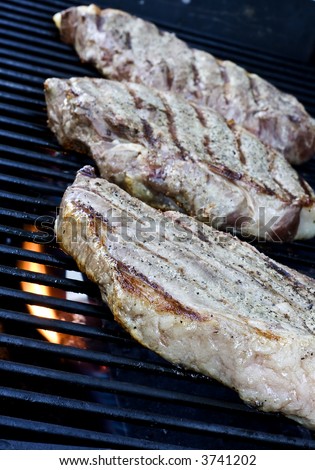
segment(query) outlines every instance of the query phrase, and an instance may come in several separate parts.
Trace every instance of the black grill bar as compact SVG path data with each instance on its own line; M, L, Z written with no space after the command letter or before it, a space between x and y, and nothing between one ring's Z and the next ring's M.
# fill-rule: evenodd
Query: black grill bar
M47 243L47 236L43 235L42 236L40 232L30 232L26 230L14 227L10 227L5 225L0 225L0 235L1 233L7 236L14 237L19 239L22 241L30 241L38 243L43 243L43 244Z
M25 212L13 210L12 209L0 208L0 215L3 216L14 218L21 220L22 220L26 223L30 223L34 224L38 218L39 218L37 214L30 214ZM49 217L46 217L46 222L51 220Z
M21 5L15 3L14 8L14 12L19 13L28 18L30 14L30 10L26 8L21 7ZM39 12L35 9L33 9L32 12L32 17L37 19L38 20L42 19L44 21L45 26L47 22L47 16L45 13L41 13ZM12 5L8 3L4 3L1 7L3 11L9 10L7 11L12 12Z
M134 344L133 341L128 338L107 333L98 328L90 326L85 324L75 323L59 320L47 319L18 312L0 309L0 320L4 322L17 323L26 326L31 326L39 329L52 331L75 336L102 340L102 341L122 343L125 345Z
M45 68L39 65L43 62L42 58L33 57L28 61L32 64L37 64L32 66L32 70L34 74L44 78L50 76L56 75L58 74L57 70L59 70L61 74L69 74L71 69L71 75L82 75L83 68L72 63L70 68L68 63L59 62L57 66L55 64L54 68L48 69L50 64L53 68L54 62L48 59L45 59ZM25 64L25 60L27 59L28 55L27 53L23 54L19 52L18 54L14 54L15 60L7 59L3 58L0 62L0 64L8 66L8 67L23 71L24 70L29 71L29 64ZM85 75L90 75L89 72L84 71ZM62 58L65 59L65 57Z
M43 274L21 269L8 267L0 265L0 274L5 275L7 279L16 279L14 280L29 282L52 287L72 292L83 293L88 295L93 296L97 295L97 290L94 284L92 284L82 281L53 276L47 274Z
M48 193L62 195L67 186L64 182L62 185L59 182L59 187L54 185L50 183L43 183L32 180L27 178L23 178L11 175L1 174L0 172L0 182L4 182L8 184L12 184L28 188L32 190L36 190L42 193Z
M67 256L55 256L50 254L37 252L16 247L5 245L0 245L0 254L13 257L16 261L16 259L29 261L47 265L48 266L58 267L70 270L76 270L77 268L76 264L73 259Z
M43 125L27 122L23 120L18 119L7 116L0 116L0 123L5 124L9 126L11 126L16 129L17 128L23 130L27 130L25 131L34 133L33 132L42 134L44 131L44 133L48 133L47 128Z
M47 60L47 52L43 48L33 44L25 43L11 39L0 37L0 45L4 48L14 48L14 55L15 57L18 49L19 54L23 53L23 58L28 53L34 55L37 59L37 57L41 57ZM51 49L49 52L49 57L48 61L53 64L52 60L59 61L64 61L66 57L70 70L70 63L78 67L80 63L77 57L76 58L73 54L60 51Z
M301 448L315 449L315 444L309 442L302 439L251 431L245 429L228 427L223 425L217 425L189 420L182 418L180 419L153 413L148 413L137 410L120 409L104 406L89 402L72 399L63 398L40 393L32 392L32 403L53 407L75 411L81 414L86 413L100 415L109 419L119 421L136 423L142 425L157 426L184 431L191 433L213 434L231 438L239 438L243 440L253 440L265 443L286 446L293 448ZM29 402L29 391L6 388L0 388L0 396L3 400L8 399L13 399L27 403Z
M44 16L42 21L38 18L34 18L33 15L33 11L32 13L32 17L30 16L30 12L26 10L24 10L24 14L19 15L18 13L18 9L14 8L14 14L12 11L12 7L10 7L7 12L4 8L1 12L1 16L4 20L5 18L12 22L15 26L17 21L18 22L20 26L22 24L31 25L37 28L41 28L45 25L47 29L47 25L46 16ZM28 14L26 16L25 13L26 13ZM51 28L53 27L51 24Z
M20 376L29 376L32 378L37 378L59 382L62 384L70 384L75 387L80 386L91 389L111 393L116 393L134 396L149 400L161 400L167 403L181 404L188 407L208 407L218 409L222 409L237 413L246 414L258 414L258 412L252 408L246 407L245 405L221 400L215 400L202 396L196 396L180 392L160 389L156 389L143 385L135 385L129 382L124 382L112 380L107 381L102 378L86 376L81 374L60 371L33 366L22 365L18 363L3 361L0 360L0 372L11 372Z
M53 202L44 198L40 198L32 197L26 195L8 192L8 191L1 190L0 193L0 200L8 200L13 203L20 204L29 204L31 208L32 207L37 207L53 209L55 210L56 206L56 202ZM3 233L6 230L2 230Z
M43 165L47 163L51 168L52 164L54 165L58 165L58 168L63 167L69 167L69 169L72 169L72 174L77 168L77 163L70 161L64 157L56 156L60 154L51 151L52 155L46 154L42 152L38 152L32 151L28 149L22 149L13 147L8 145L0 144L0 150L1 154L5 154L11 157L14 155L22 159L26 159L38 161L42 164L35 167L38 168L44 168Z
M35 76L31 74L27 74L16 70L12 70L8 68L7 69L8 63L5 62L7 61L1 60L0 65L4 62L4 66L0 68L0 77L4 77L4 78L14 82L24 82L25 84L30 83L33 85L42 86L43 84L43 79L40 77Z
M31 119L35 120L41 118L43 118L45 115L44 111L36 111L25 108L23 109L18 106L12 105L13 104L8 104L0 103L0 111L9 115L13 115L21 117L27 119Z
M84 303L47 296L25 292L15 289L0 286L0 296L3 296L5 298L15 298L16 302L18 300L28 304L36 305L46 307L57 310L64 311L71 313L75 313L84 315L102 318L106 317L106 307L102 306L89 305Z
M14 161L8 159L0 158L0 166L2 166L13 170L13 171L17 170L32 174L38 174L42 176L54 177L67 180L73 182L73 174L68 174L64 172L57 171L50 168L39 167L31 164Z
M29 433L33 433L41 438L45 436L49 437L54 436L61 438L63 442L71 440L73 442L79 443L78 441L93 445L101 445L105 447L111 446L112 448L125 449L154 450L178 450L183 449L183 447L165 444L165 443L150 441L111 434L98 432L84 429L68 427L55 424L4 416L0 416L0 426L18 431L23 429L29 438Z
M154 374L179 378L190 378L190 380L207 381L206 377L179 369L169 364L161 365L150 362L136 360L96 351L79 349L79 348L48 343L44 341L15 336L2 333L0 337L0 345L9 347L20 348L24 350L33 350L41 353L51 354L55 357L60 357L77 361L89 362L94 364L105 365L111 367L115 367L132 370L139 370Z
M51 148L49 149L60 151L60 147L54 142L49 142L48 138L43 138L27 134L24 134L7 130L0 129L0 135L2 142L5 140L12 141L15 146L18 143L30 144L32 146L34 145L38 147ZM25 126L25 131L27 131L27 126Z
M3 101L7 101L17 103L21 105L26 106L28 103L33 109L36 108L40 109L41 105L42 106L44 110L44 101L36 100L25 95L26 96L21 96L20 94L8 93L1 91L0 92L0 96ZM25 109L19 108L21 112Z
M22 33L18 31L15 29L10 29L6 28L2 30L2 36L6 38L17 40L17 39L22 42L27 43L34 44L34 41L29 34ZM54 40L50 39L41 38L40 42L44 50L45 50L46 47L48 52L50 48L52 48L58 51L64 51L69 53L69 47L62 43L55 42Z
M17 83L11 80L4 80L0 78L0 85L0 89L9 90L9 91L14 90L21 92L22 96L26 94L27 96L31 95L35 96L39 99L43 99L42 92L42 90L29 85ZM0 70L0 76L1 78L1 68Z

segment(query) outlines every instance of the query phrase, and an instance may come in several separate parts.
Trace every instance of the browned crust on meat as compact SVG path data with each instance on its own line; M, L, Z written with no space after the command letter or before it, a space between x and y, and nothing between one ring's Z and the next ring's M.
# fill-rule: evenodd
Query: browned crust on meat
M145 301L156 309L160 313L171 313L177 316L181 316L189 318L191 320L200 322L204 320L201 315L194 311L184 306L173 298L158 285L158 284L150 282L144 275L134 270L132 270L126 265L120 262L121 263L117 263L117 268L120 284L134 296L138 297Z
M269 340L273 341L277 341L281 340L281 336L277 335L270 331L262 330L256 327L252 327L254 326L251 327L258 336L261 336Z

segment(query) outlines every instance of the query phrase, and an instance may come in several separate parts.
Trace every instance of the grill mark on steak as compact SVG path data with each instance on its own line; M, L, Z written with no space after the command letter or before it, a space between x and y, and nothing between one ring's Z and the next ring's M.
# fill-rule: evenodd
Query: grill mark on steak
M222 164L223 165L215 165L208 162L207 163L207 164L211 170L215 173L223 176L228 179L232 181L238 181L242 179L243 179L243 175L240 173L234 171Z
M169 132L175 145L178 149L180 151L180 155L179 155L181 159L185 160L189 155L188 151L182 146L178 138L177 133L175 121L173 112L167 102L165 98L158 92L157 93L159 97L162 102L165 109L165 114L167 118L167 121Z
M262 336L267 339L272 340L278 341L282 338L278 335L277 335L270 331L261 330L260 328L254 327L253 326L254 331L260 336Z
M283 192L287 194L288 198L289 201L293 201L295 199L294 196L285 186L283 186L282 182L278 180L276 180L277 183ZM272 190L265 185L268 195L269 194L273 194L274 193ZM268 191L272 191L271 193L268 192Z
M246 165L246 158L242 150L242 148L239 134L236 132L235 134L234 132L235 141L237 152L240 162L244 165Z
M132 45L130 32L128 31L127 30L125 37L125 43L128 49L132 49Z
M195 86L198 87L198 86L200 82L200 78L198 69L195 64L194 60L193 58L193 63L192 61L191 66L193 74L193 81Z
M165 66L166 74L166 78L168 89L171 90L172 88L173 83L174 79L174 73L170 68L168 64L166 62Z
M192 107L193 107L199 122L204 130L207 132L204 136L203 141L203 145L206 152L211 158L214 158L214 155L210 147L210 138L209 133L207 127L207 122L205 117L200 107L196 106L192 103L191 102Z
M218 60L218 63L220 74L223 84L222 88L223 92L223 96L226 104L229 105L230 101L228 98L228 91L229 77L227 72L222 62Z
M104 16L98 14L96 15L95 16L95 21L97 29L100 33L103 29L103 26L106 21L106 18L105 20Z
M120 261L116 260L118 271L121 279L123 287L132 293L144 298L148 301L150 305L154 305L164 312L172 313L178 316L183 316L187 317L191 320L200 322L204 320L201 315L189 308L184 306L182 303L176 300L159 285L151 281L143 274L132 268ZM154 295L150 295L150 288L151 290Z
M156 138L154 137L154 133L152 128L150 124L146 119L142 118L141 117L142 127L144 137L152 147L156 144ZM126 84L126 88L129 94L133 101L136 108L139 109L143 109L143 102L142 100L131 87Z
M143 130L144 136L147 140L151 146L155 144L156 143L156 139L154 137L154 133L152 128L148 121L144 119L141 119L142 124L143 126Z
M249 89L251 93L251 95L255 104L256 104L259 110L260 107L259 97L258 95L257 88L251 75L251 74L248 73L246 74L249 81Z
M203 141L203 143L205 150L210 157L213 158L214 156L213 152L211 151L210 144L210 140L209 135L205 135Z
M207 128L207 121L203 113L202 108L197 106L193 103L191 103L192 107L193 107L197 117L200 123L203 128Z
M158 284L148 279L149 278L134 268L119 260L113 259L117 266L124 287L132 293L144 296L151 303L156 303L155 299L148 295L147 287L150 287L155 294L158 294L161 299L158 303L159 308L167 312L171 312L177 315L181 315L186 316L192 320L198 321L202 321L203 319L201 315L189 308L184 306L181 302L177 301ZM102 214L94 209L91 205L87 205L81 202L76 201L75 206L85 213L89 222L89 227L99 239L102 239L101 223L105 223L112 233L118 232L120 228L115 229L111 224L109 227L109 219ZM147 246L142 244L141 246L149 252L154 252L149 250ZM155 253L159 258L163 259L160 254ZM87 176L86 172L82 171L83 176ZM164 261L168 261L165 257ZM143 284L147 285L144 288ZM141 221L140 217L138 220Z
M136 108L138 109L142 109L143 107L143 102L142 100L136 93L129 85L128 83L125 83L126 88L130 95L133 100L134 103Z

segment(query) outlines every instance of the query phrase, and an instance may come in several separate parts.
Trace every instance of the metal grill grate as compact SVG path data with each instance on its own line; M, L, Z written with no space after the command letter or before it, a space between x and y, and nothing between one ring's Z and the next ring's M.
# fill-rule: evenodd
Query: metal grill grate
M74 154L64 154L46 127L46 115L42 87L47 77L93 76L96 72L80 64L73 51L59 41L50 17L57 11L82 2L48 0L43 2L11 0L1 5L0 72L0 138L0 212L1 216L0 235L0 322L5 330L0 335L0 442L0 448L79 448L135 448L139 449L190 448L315 448L315 441L311 432L284 418L260 413L243 405L234 392L207 378L175 368L134 342L114 323L110 312L101 301L96 287L86 280L65 278L65 270L77 271L76 263L57 248L51 238L53 218L64 189L73 180L76 170L90 161L85 157ZM207 37L199 37L192 31L175 30L174 25L163 24L158 26L173 30L181 37L197 47L203 48L223 58L228 58L269 79L284 90L294 93L315 116L315 72L312 68ZM315 268L313 241L282 245L263 245L259 247L276 259L313 276ZM82 315L89 320L86 324L72 322L67 319L45 319L29 315L26 304L48 307L57 311ZM59 293L45 296L22 291L21 281L53 287ZM72 343L51 344L42 337L38 329L49 330L72 336ZM21 260L39 263L49 267L48 273L35 273L18 267ZM301 174L315 187L315 162L310 162L301 169ZM67 299L64 292L87 294L93 303ZM51 233L35 232L30 227L38 222L39 216L41 224L48 224ZM46 249L40 253L25 247L25 241L43 245ZM78 347L75 338L85 341L85 347Z

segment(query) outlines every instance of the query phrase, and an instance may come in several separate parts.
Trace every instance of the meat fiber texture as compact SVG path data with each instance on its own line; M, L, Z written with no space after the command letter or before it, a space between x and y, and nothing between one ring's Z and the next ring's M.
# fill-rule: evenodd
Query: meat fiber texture
M311 429L315 429L315 281L268 258L249 244L177 212L161 212L150 207L104 179L96 178L92 167L85 167L79 172L75 181L65 192L56 224L57 240L63 249L75 259L80 269L93 281L97 283L116 320L138 341L172 363L209 376L236 390L245 402L267 412L279 412Z
M165 210L178 210L195 217L219 229L228 229L247 237L257 237L262 240L283 241L313 237L315 233L315 195L307 183L301 178L281 154L264 145L253 135L239 126L225 120L212 109L196 105L172 93L155 90L139 84L87 78L58 79L52 78L45 82L49 126L65 148L89 153L96 162L101 175L124 188L133 195L155 207Z
M63 40L74 47L82 61L91 63L107 78L142 83L164 91L169 90L180 94L184 97L199 104L214 108L228 120L232 119L256 135L263 142L284 154L291 163L298 164L310 158L315 152L315 121L306 111L302 104L293 96L282 92L260 77L247 71L230 61L217 59L207 52L191 48L173 34L161 31L153 24L118 10L108 9L102 10L93 5L74 7L56 14L54 19Z

